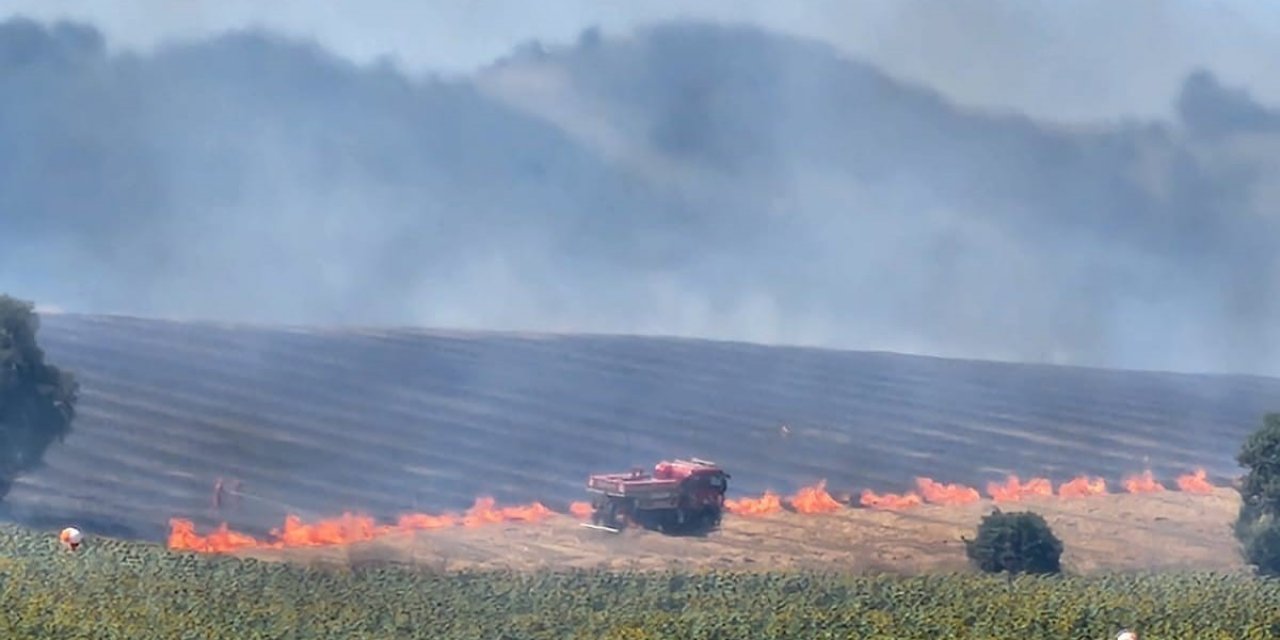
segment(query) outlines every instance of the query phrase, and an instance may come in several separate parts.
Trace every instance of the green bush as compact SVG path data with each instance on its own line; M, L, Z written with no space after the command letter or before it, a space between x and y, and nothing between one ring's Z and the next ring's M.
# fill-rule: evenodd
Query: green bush
M1241 542L1245 560L1264 575L1280 575L1280 524L1276 521L1280 512L1280 414L1272 413L1264 416L1263 425L1246 440L1237 456L1238 463L1248 470L1240 486L1241 505L1234 529L1237 539Z
M975 540L965 539L967 557L982 571L990 573L1008 572L1012 574L1026 573L1037 574L1055 574L1060 572L1060 559L1064 545L1055 535L1045 520L1038 514L1030 512L1018 512L1006 513L997 509L982 519Z
M56 440L63 440L70 432L79 385L72 374L45 362L44 353L35 341L40 322L31 304L0 293L0 500L6 495L14 479L39 465L47 448Z
M1011 579L979 574L909 577L867 576L790 572L608 572L604 571L431 573L404 568L318 569L232 558L169 552L159 545L89 538L77 553L60 548L53 533L0 526L0 638L182 639L187 638L394 638L479 639L607 638L758 639L891 638L911 640L1114 638L1120 628L1136 629L1145 638L1280 638L1280 597L1280 582L1247 575L1195 573L1154 576L1127 575L1089 578L1023 575Z
M1273 521L1269 521L1255 526L1253 531L1243 542L1243 549L1246 560L1262 574L1273 576L1280 574L1280 525Z

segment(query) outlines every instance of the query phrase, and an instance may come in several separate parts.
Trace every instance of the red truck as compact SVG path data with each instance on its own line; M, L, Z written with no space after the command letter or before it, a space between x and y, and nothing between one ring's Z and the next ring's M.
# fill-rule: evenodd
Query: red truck
M665 533L676 534L704 532L717 528L721 521L729 474L713 462L697 458L687 460L680 459L658 462L651 474L638 467L627 473L593 474L587 478L587 491L593 494L591 523L583 526L617 533L630 524Z

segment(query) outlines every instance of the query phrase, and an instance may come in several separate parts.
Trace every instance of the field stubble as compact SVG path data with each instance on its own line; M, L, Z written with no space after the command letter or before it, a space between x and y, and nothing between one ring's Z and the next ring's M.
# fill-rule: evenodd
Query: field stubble
M516 523L393 534L379 539L337 546L242 550L237 555L265 560L315 564L412 564L445 571L501 569L523 571L564 568L659 569L713 569L756 571L814 569L869 573L918 574L969 570L962 538L974 536L981 517L996 507L1006 511L1032 510L1043 515L1064 543L1063 566L1067 573L1085 575L1116 572L1187 570L1238 572L1246 570L1230 529L1240 504L1237 492L1221 487L1206 495L1172 491L1154 494L1114 494L1073 499L1049 498L994 504L989 500L963 505L925 505L901 511L847 508L834 513L809 515L786 512L756 517L726 516L722 529L705 537L674 537L633 529L614 535L580 527L576 519L560 514L538 523Z

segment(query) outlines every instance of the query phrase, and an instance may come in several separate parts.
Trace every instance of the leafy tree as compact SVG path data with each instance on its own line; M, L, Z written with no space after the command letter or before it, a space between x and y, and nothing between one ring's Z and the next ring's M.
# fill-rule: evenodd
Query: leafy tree
M1236 538L1241 542L1246 560L1257 567L1260 573L1271 575L1280 574L1280 523L1275 519L1280 512L1280 414L1271 413L1264 416L1263 425L1246 440L1237 456L1237 462L1248 470L1240 486L1241 505L1235 527Z
M56 440L61 441L70 433L79 386L72 374L44 362L44 353L35 342L40 320L31 303L0 294L0 500L7 494L13 481L20 475L37 467L49 445Z
M1060 574L1060 561L1063 545L1041 515L1031 512L1002 512L997 508L994 512L985 516L978 527L977 536L974 540L964 539L967 557L983 571L990 573L1008 572L1012 575L1020 573L1043 574Z
M1273 521L1255 524L1247 530L1246 534L1241 538L1244 556L1248 563L1255 566L1260 574L1273 576L1280 575L1280 525Z

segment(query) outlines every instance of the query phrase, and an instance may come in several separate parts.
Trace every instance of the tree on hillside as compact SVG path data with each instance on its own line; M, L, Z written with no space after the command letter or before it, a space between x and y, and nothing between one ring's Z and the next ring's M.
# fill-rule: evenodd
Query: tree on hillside
M1011 575L1022 573L1041 574L1055 574L1060 572L1060 559L1064 546L1041 515L1031 512L1003 512L997 509L984 517L978 528L976 540L965 539L967 557L984 572L993 573L1007 572Z
M4 498L16 477L39 466L47 447L56 440L61 441L70 432L79 386L73 375L45 362L43 352L35 342L40 321L31 304L0 293L0 499Z
M1248 470L1240 486L1241 504L1235 528L1236 537L1242 544L1246 560L1265 575L1280 575L1280 523L1276 520L1280 511L1280 414L1272 413L1264 416L1263 425L1246 440L1237 456L1238 463Z

